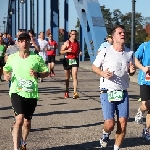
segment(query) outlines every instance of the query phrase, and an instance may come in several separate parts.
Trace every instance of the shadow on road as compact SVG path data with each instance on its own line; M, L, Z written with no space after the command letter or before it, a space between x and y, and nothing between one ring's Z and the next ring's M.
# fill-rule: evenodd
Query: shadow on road
M114 141L115 140L110 140L109 145L107 148L100 148L99 141L88 142L80 144L70 145L61 146L49 148L41 149L42 150L111 150L113 149ZM134 137L136 138L132 137L134 138L127 138L125 139L121 148L127 148L129 149L134 147L139 146L149 145L149 142L142 139L143 138Z
M74 129L79 128L92 127L103 124L103 122L96 122L98 123L88 124L77 126L78 125L74 126L67 126L57 127L53 127L43 128L31 129L31 132L42 131L44 131L52 129L62 129L60 130L65 129Z

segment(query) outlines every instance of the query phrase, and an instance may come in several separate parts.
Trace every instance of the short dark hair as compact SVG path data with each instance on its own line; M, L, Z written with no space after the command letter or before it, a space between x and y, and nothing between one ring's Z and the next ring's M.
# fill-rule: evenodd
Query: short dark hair
M71 29L70 34L72 31L77 32L77 30L72 30Z
M113 35L118 27L119 28L125 29L123 25L118 25L117 23L116 27L115 25L111 32L111 35Z
M48 33L48 37L50 35L52 35L52 33Z
M18 32L26 32L26 29L19 29Z
M28 30L28 35L29 33L32 34L34 37L35 33L34 30L30 29L32 30Z
M42 30L40 33L39 31L39 36L41 33L45 34L44 30L43 32Z
M30 39L30 37L28 33L21 33L18 38L18 40L25 39Z

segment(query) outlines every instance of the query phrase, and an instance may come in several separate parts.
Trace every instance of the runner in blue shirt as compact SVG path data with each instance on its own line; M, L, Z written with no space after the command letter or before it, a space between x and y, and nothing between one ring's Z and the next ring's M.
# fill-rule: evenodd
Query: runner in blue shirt
M149 130L150 126L150 92L150 41L149 41L141 44L135 53L135 64L140 70L138 76L138 83L140 86L140 98L142 102L141 106L139 107L138 112L135 117L135 121L139 124L142 124L143 122L143 113L144 115L145 111L148 111L146 118L146 124L145 128L144 128L142 133L142 137L147 140L150 140L150 134Z
M106 41L101 44L99 49L98 50L97 55L103 48L107 48L105 47L112 45L113 42L112 37L113 36L109 35L106 37Z

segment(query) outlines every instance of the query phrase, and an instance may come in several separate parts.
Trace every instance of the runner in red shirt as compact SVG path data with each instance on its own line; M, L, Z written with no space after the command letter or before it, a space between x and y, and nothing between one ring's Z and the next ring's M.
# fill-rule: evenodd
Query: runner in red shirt
M79 98L79 94L77 92L77 86L78 84L77 75L79 64L79 53L81 54L80 50L80 46L78 41L76 39L77 31L75 30L71 30L69 40L68 40L62 45L60 53L63 54L65 54L65 57L63 63L64 68L65 72L66 80L66 89L65 96L63 97L68 98L69 96L69 82L70 74L70 70L72 70L73 83L74 91L73 99Z
M47 52L48 60L49 75L50 76L55 76L54 69L55 62L56 50L58 47L58 45L56 41L54 40L53 39L52 35L50 32L48 35L49 39L48 42L49 44Z

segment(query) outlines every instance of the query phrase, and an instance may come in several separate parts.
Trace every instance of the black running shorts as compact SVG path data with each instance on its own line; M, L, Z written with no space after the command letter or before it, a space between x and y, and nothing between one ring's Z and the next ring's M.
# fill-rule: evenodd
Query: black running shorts
M77 64L75 64L69 65L69 59L65 58L64 57L63 64L64 70L69 70L73 68L71 67L79 67L79 59L77 57L76 60Z
M55 56L52 56L48 55L48 63L53 63L51 62L55 63Z
M3 67L4 65L4 57L0 57L0 67Z
M22 97L16 93L12 93L11 97L12 107L16 115L23 114L24 114L24 118L28 120L31 120L34 112L35 110L36 105L37 107L37 99L35 98L26 98Z
M150 100L150 85L140 85L140 97L142 101L146 101Z

